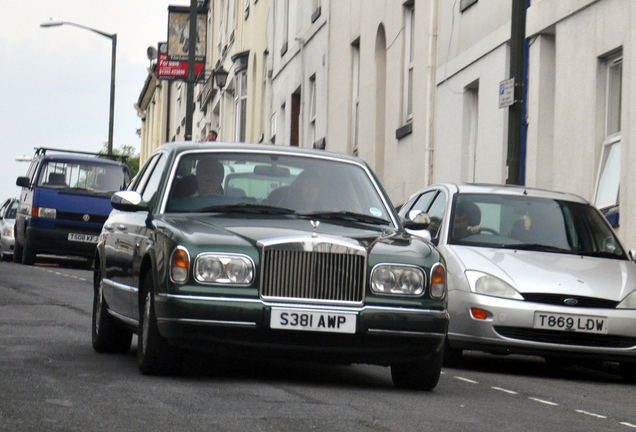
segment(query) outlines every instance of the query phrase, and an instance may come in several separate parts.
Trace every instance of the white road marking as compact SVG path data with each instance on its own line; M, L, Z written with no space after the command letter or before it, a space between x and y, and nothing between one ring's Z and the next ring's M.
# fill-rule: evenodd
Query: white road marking
M589 412L582 410L575 410L576 412L590 416L598 418L606 419L607 417L605 416Z
M510 394L518 394L517 392L498 387L491 387L492 389L503 392Z
M529 399L540 403L542 403L547 405L558 406L558 403L556 403L549 401L544 400L532 397L527 398Z
M472 380L463 377L455 376L454 378L458 380L460 380L469 383L473 384L477 384L480 382Z

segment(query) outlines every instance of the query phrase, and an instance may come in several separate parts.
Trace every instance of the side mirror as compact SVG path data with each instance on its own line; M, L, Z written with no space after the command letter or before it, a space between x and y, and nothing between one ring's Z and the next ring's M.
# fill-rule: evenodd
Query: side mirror
M21 176L17 178L16 183L17 186L24 187L28 188L30 185L30 178L26 176Z
M133 212L138 211L147 211L148 209L147 203L143 203L141 195L135 191L120 191L114 193L111 198L111 204L113 208L122 211L129 211Z
M628 254L629 256L632 261L636 261L636 250L634 249L630 249L628 252Z
M427 241L431 241L431 235L428 229L431 221L429 215L425 212L417 210L411 210L408 214L406 219L403 222L405 229L412 235L422 238Z

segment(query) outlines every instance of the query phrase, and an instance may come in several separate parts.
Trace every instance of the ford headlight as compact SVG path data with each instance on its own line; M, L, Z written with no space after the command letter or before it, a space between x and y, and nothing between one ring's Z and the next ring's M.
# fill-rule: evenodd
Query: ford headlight
M619 304L616 308L627 309L636 309L636 291L633 291L625 297Z
M387 294L417 296L423 295L425 287L425 275L422 269L418 267L387 264L382 264L377 266L372 270L371 277L371 289L374 293L381 294Z
M204 253L198 256L194 265L194 278L201 283L209 283L235 285L248 285L252 283L255 273L253 261L248 256L233 254Z
M523 300L523 298L516 289L506 282L494 276L477 271L468 270L465 273L469 283L471 291L475 293L491 296L519 300Z

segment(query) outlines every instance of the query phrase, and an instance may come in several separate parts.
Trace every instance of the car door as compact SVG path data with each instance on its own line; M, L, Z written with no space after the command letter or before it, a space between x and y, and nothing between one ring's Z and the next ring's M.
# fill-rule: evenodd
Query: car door
M125 283L131 287L131 311L133 319L139 319L138 299L139 295L139 273L144 251L149 250L154 238L152 229L147 225L148 217L148 212L127 212L125 226L121 226L122 231L122 237L125 241L120 246L126 245L126 249L121 251L120 261L131 269L126 275ZM136 190L142 196L142 201L148 203L151 214L160 202L160 194L167 175L166 170L168 159L167 155L159 152L156 156L156 162L150 168L145 180L138 184Z
M147 219L147 212L129 212L114 210L104 225L104 230L106 234L104 241L104 260L105 277L108 283L104 286L106 298L110 308L127 317L132 317L138 315L136 311L133 311L132 306L138 288L134 284L133 269L136 240L135 235L136 227ZM145 186L159 160L159 154L149 159L142 169L136 181L132 183L130 189L138 191Z

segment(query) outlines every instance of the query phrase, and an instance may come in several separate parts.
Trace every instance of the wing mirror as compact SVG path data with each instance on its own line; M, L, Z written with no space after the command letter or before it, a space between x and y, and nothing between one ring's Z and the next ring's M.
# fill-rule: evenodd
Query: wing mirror
M141 211L148 210L147 203L143 202L141 196L138 192L132 191L120 191L114 193L111 198L111 204L113 208L118 210L125 211Z
M428 229L431 221L428 213L422 211L416 210L410 210L406 218L403 222L404 226L409 233L424 239L431 242L431 235Z

